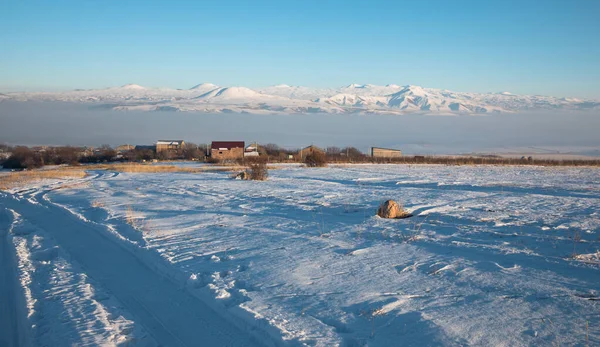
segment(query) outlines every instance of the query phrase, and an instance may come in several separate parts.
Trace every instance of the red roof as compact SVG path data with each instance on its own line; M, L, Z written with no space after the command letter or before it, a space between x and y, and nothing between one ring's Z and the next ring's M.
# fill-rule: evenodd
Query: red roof
M244 148L245 146L245 142L241 141L213 141L210 148L214 149L227 148L227 149L238 148Z

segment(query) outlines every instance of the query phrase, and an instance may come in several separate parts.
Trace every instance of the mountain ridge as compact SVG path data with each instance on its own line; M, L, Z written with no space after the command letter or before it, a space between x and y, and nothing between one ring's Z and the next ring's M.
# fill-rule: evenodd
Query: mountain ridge
M481 115L493 113L512 113L539 110L600 110L600 100L532 95L519 95L508 92L483 93L460 92L409 85L390 84L383 86L368 84L352 84L337 88L314 88L281 84L263 88L253 89L241 86L222 87L211 83L200 83L188 89L150 88L135 84L130 84L102 89L76 90L65 92L24 92L4 93L0 100L29 101L59 101L89 103L104 103L117 110L212 112L210 113L229 112L271 114L320 113L329 113L390 114L401 115L413 113L431 115Z

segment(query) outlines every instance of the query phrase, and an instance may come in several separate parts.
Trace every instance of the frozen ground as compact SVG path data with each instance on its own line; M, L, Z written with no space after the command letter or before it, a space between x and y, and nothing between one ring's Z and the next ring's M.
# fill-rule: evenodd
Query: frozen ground
M0 341L57 345L310 345L379 346L402 345L600 345L600 170L588 168L480 167L358 165L317 169L289 167L271 171L267 182L236 181L223 172L192 174L122 174L97 172L79 182L49 182L1 196L0 207L6 214L0 220L3 229L1 266L16 265L17 280L0 284L1 294L22 297L22 304L0 311L0 321L13 321L13 334L0 333ZM388 197L402 202L416 217L402 220L384 220L373 215L379 203ZM13 257L5 257L4 249L12 250Z

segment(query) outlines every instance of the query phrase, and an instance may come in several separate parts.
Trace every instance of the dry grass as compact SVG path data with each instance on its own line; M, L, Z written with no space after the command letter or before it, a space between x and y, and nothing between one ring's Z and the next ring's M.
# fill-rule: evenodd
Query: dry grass
M102 201L98 200L94 200L93 202L92 200L91 206L95 208L104 208L105 206L105 205Z
M123 163L121 164L103 164L86 166L86 169L93 170L108 170L120 172L135 173L196 173L210 171L229 171L243 169L241 166L214 167L210 166L190 167L171 165L156 165L137 163Z
M192 173L202 171L202 169L198 168L184 167L172 165L155 165L135 163L124 163L122 164L106 164L92 165L86 168L90 169L103 170L108 170L120 172L135 173L170 173L177 172Z
M124 218L126 223L139 232L145 233L150 232L154 229L151 225L150 221L145 219L142 214L138 213L131 205L127 205L127 209L126 209Z
M88 174L81 168L58 168L56 169L27 171L11 172L5 175L0 176L0 190L6 190L11 189L34 182L46 179L84 178Z
M126 223L136 229L138 228L137 218L136 214L130 204L129 206L128 204L127 209L125 215L125 217Z
M114 164L98 164L72 167L72 166L59 167L50 169L42 169L27 171L22 171L12 172L0 175L0 190L6 190L16 188L36 181L40 181L44 179L50 179L83 178L87 176L86 170L106 170L131 173L194 173L222 171L226 172L245 169L245 167L239 166L212 166L190 167L170 165L156 165L137 163L116 163Z

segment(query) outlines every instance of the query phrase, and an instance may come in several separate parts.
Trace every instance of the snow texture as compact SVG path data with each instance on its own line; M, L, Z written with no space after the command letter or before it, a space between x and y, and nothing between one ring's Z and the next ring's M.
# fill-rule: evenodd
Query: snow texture
M125 340L170 345L171 337L160 333L144 313L150 311L162 315L167 328L181 326L172 333L189 342L186 329L198 330L185 308L200 302L212 310L199 316L215 315L218 329L232 329L232 345L250 336L256 344L325 346L456 345L584 345L600 344L600 243L600 170L593 168L571 168L408 165L355 165L314 169L289 166L271 171L268 182L231 180L227 173L178 174L98 173L85 180L88 184L59 189L40 184L5 196L0 202L14 214L11 234L18 253L21 281L27 300L30 319L39 327L36 337L56 341L65 338L75 344L118 344ZM145 310L127 301L127 293L149 280L174 282L180 289L177 295L144 301ZM387 221L374 215L380 203L388 198L401 202L414 218ZM95 245L118 259L118 272L91 261L100 253L77 251L79 243ZM116 286L106 275L119 276L135 277ZM131 263L143 263L151 271L132 273ZM81 232L65 232L61 227L70 223ZM45 216L56 222L52 225L42 223ZM168 299L185 306L163 304Z

